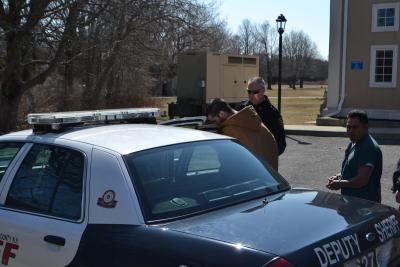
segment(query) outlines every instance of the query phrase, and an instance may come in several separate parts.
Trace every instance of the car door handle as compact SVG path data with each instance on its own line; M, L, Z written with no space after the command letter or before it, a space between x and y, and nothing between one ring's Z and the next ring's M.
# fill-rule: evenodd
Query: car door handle
M61 246L64 246L66 241L65 238L57 236L49 235L48 235L44 237L44 241L46 241L46 242Z

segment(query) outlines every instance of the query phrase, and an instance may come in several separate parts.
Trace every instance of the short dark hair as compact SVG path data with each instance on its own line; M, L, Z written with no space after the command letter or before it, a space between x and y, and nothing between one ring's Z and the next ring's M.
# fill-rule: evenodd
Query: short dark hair
M207 110L206 112L207 116L211 116L213 117L217 116L220 111L223 111L229 113L234 113L232 108L228 103L221 99L217 99L214 99L211 104L208 105Z
M359 118L359 121L364 124L368 124L368 117L365 111L359 110L353 110L348 113L347 118Z

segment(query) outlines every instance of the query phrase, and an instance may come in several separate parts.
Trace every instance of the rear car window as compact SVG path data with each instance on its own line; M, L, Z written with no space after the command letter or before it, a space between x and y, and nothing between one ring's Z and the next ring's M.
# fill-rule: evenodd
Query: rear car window
M184 216L258 197L280 191L289 187L288 183L278 174L271 169L269 165L265 165L244 147L232 140L212 140L175 145L138 152L125 156L126 162L139 196L142 207L147 221L170 219L176 217Z
M73 220L81 219L84 166L84 157L82 153L71 149L56 146L36 144L31 149L21 164L14 178L7 196L6 203L7 207L55 216Z
M5 143L0 143L0 181L1 181L9 165L16 155L20 149L24 144L25 143L17 143L13 142L9 143Z

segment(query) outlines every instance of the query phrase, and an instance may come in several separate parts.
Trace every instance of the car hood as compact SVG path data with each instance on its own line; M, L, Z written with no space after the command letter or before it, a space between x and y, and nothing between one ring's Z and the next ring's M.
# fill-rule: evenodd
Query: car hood
M284 193L269 196L266 200L260 199L243 204L168 224L163 226L171 230L204 238L208 238L234 244L239 247L246 247L286 257L298 265L319 266L326 262L335 262L345 261L356 256L369 248L374 247L397 235L400 231L393 228L388 229L394 233L384 232L387 228L391 228L390 224L384 224L385 230L375 226L390 217L398 221L397 213L393 208L365 200L325 192L300 189L293 189ZM367 242L364 237L372 232L371 240ZM301 262L304 255L308 262ZM343 253L336 253L340 248Z

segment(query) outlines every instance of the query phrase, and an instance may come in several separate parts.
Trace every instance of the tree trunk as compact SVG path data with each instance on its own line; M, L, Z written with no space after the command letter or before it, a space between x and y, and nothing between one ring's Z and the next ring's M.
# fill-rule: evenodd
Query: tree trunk
M267 88L268 90L272 90L272 76L271 59L270 61L269 57L267 53Z
M85 36L86 40L84 42L84 47L87 51L87 56L85 60L85 87L82 103L82 109L90 109L94 108L94 102L95 83L100 72L101 61L99 58L100 56L98 52L96 44L100 43L99 36L99 30L97 24L91 24L89 27L89 32L87 36ZM84 30L81 31L84 32Z
M115 73L115 69L112 69L109 74L108 77L107 83L104 95L104 99L105 107L108 108L112 108L114 103L113 104L114 96L114 84L115 76L114 78Z
M303 88L303 84L304 82L303 78L300 78L299 83L299 87L302 88Z
M0 131L7 132L11 131L16 129L17 116L19 102L21 98L22 93L21 74L21 69L20 65L21 59L21 50L20 46L21 44L19 36L17 35L15 31L11 31L6 34L7 42L7 46L6 65L5 69L3 73L3 80L1 84L0 105Z
M6 34L7 44L6 66L2 76L3 78L1 91L2 89L2 95L7 97L11 97L19 94L22 86L21 81L21 68L20 64L21 60L21 44L22 42L20 37L15 31L11 31Z
M117 34L117 38L114 42L110 51L110 55L106 61L105 66L96 82L95 87L94 85L94 90L96 90L96 94L94 95L95 105L99 105L99 102L104 102L104 97L105 93L104 90L104 86L108 83L108 79L110 79L110 73L114 73L114 68L118 58L120 56L120 52L122 48L122 43L124 39L125 39L129 32L129 28L123 16L122 15L116 30ZM112 90L112 88L107 88L108 90Z
M292 89L295 90L296 90L296 77L293 77L292 80Z
M0 97L0 132L1 134L6 133L17 130L17 118L21 96L7 97L2 96L4 97Z
M0 131L10 131L16 129L18 109L23 92L39 84L43 84L46 79L55 69L68 40L70 40L70 35L75 29L79 8L81 1L74 2L69 8L69 14L64 26L64 31L53 58L47 63L48 67L33 77L32 78L29 69L35 67L28 64L35 64L35 62L29 62L32 58L26 56L32 39L33 30L42 17L50 1L30 1L35 8L32 8L28 14L23 14L27 17L22 26L21 21L23 17L22 1L11 1L13 5L9 4L9 11L12 16L7 16L8 19L4 19L4 9L0 18L3 24L2 29L6 28L5 33L6 45L7 43L6 53L5 68L2 75L0 94Z
M85 87L82 104L82 108L87 109L91 109L93 108L94 100L93 102L94 94L94 89L95 73L95 69L94 67L96 63L95 60L96 53L96 49L94 46L90 47L92 43L89 43L88 46L89 47L85 64Z
M269 76L268 75L267 82L267 88L268 90L272 90L272 78Z
M66 57L66 62L64 68L63 86L62 99L60 100L58 110L60 111L64 111L68 110L69 97L73 94L73 65L71 61L71 54L67 52L65 55Z

